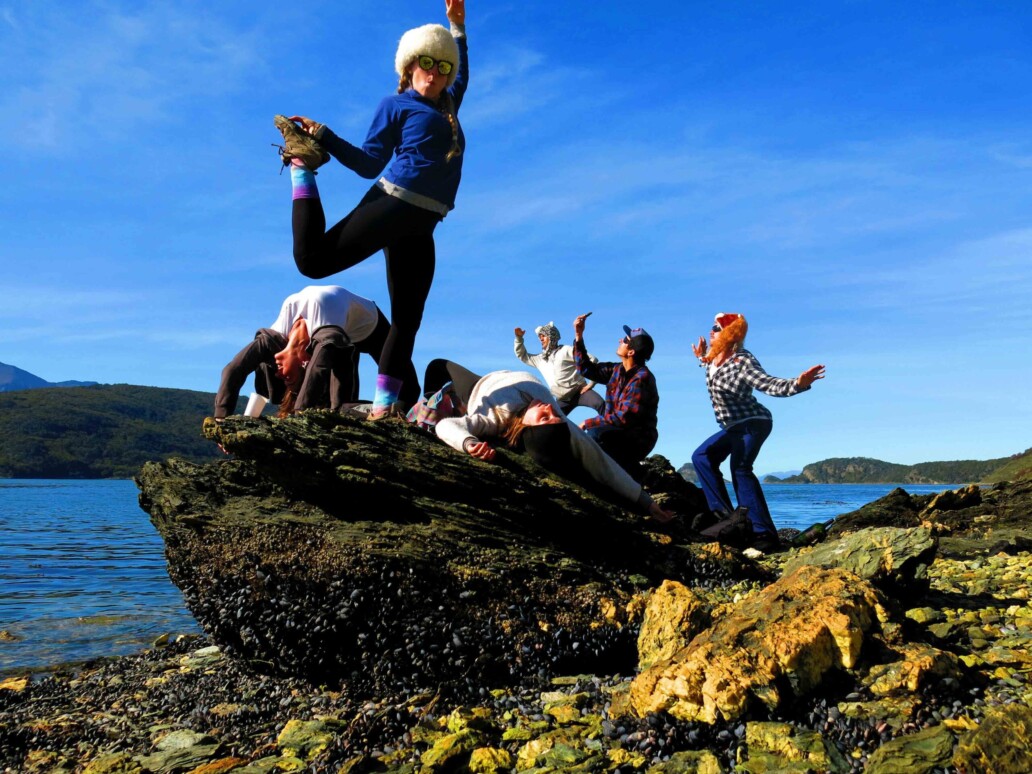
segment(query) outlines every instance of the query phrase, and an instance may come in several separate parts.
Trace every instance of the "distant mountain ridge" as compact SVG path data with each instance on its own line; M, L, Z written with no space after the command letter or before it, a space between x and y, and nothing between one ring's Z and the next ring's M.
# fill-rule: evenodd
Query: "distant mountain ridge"
M55 383L47 381L29 372L12 365L0 362L0 393L34 389L58 387L75 387L96 385L96 382L71 380Z
M907 465L892 463L865 457L832 458L806 465L800 474L777 480L778 483L802 484L811 483L901 483L924 484L955 484L988 482L995 472L1013 459L1009 457L981 461L977 460L937 461Z
M197 462L222 457L216 446L202 437L200 430L203 419L213 412L214 394L184 390L126 385L96 385L92 386L45 389L26 389L0 393L0 478L129 478L136 474L145 461L166 459L173 455ZM245 403L241 399L236 410L241 413Z

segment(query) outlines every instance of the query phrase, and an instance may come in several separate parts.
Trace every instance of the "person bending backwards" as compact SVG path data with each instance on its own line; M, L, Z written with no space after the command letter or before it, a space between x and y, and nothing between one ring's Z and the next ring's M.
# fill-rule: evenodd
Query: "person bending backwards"
M241 388L248 375L255 372L255 391L280 407L280 416L308 408L330 408L337 411L343 404L357 400L359 385L357 366L358 353L370 354L378 363L392 325L374 303L339 286L308 286L284 300L278 317L271 327L258 330L253 341L243 348L224 369L215 403L215 418L220 420L235 410ZM405 397L413 402L419 397L416 376L413 368L407 375Z
M435 270L434 228L453 207L461 176L465 140L457 115L468 83L468 67L464 0L446 0L446 11L452 30L433 23L407 31L401 38L394 62L399 79L398 93L381 101L363 146L357 147L336 136L328 127L304 116L276 116L275 123L284 136L283 162L290 166L292 189L292 223L295 263L302 274L315 280L345 270L382 249L385 255L392 324L380 362L371 419L395 413L410 365L414 344ZM352 212L328 230L315 179L316 169L331 156L364 178L379 178Z
M642 477L641 463L654 447L658 439L657 416L659 397L655 378L645 364L653 355L654 343L650 335L642 328L623 327L625 334L618 342L616 352L620 362L591 363L582 337L588 314L577 316L574 321L575 340L574 351L578 371L587 379L606 383L605 407L599 416L584 420L579 426L638 481Z
M781 545L760 484L753 471L753 464L764 442L772 430L772 413L757 401L753 394L754 388L774 397L786 397L808 390L815 380L824 378L824 365L813 366L792 380L767 375L753 354L742 347L749 327L743 315L734 313L716 314L708 345L701 336L692 350L706 370L706 382L720 431L703 442L693 454L692 461L709 507L719 517L728 517L733 509L719 466L730 455L732 482L739 505L746 507L753 534L753 547L763 552L776 551Z
M576 406L587 406L599 414L605 406L601 396L593 390L595 382L588 382L577 369L573 349L570 345L559 345L560 333L553 321L534 329L543 350L537 355L530 355L524 343L525 329L515 328L514 353L519 360L538 369L563 412L568 415ZM591 362L598 362L596 357L589 355Z

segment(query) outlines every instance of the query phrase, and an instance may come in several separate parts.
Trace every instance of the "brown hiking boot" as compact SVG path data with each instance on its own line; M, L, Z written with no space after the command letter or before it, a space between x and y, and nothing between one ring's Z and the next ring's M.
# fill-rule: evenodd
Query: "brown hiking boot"
M330 156L320 145L316 140L301 129L287 117L282 115L276 115L273 122L283 135L284 141L284 146L281 150L281 155L284 165L289 165L292 159L296 158L302 162L304 166L313 172L328 161Z
M372 409L366 417L367 421L371 421L375 422L396 417L404 420L406 417L406 411L397 403L393 403L386 406Z

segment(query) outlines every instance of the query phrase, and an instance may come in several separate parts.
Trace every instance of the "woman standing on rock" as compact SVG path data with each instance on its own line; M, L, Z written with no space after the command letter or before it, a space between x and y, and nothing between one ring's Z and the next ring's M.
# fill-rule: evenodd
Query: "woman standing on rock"
M815 365L794 379L773 377L765 372L756 358L742 347L749 326L741 314L721 313L716 315L708 348L703 336L693 346L694 354L707 369L706 382L720 431L703 442L693 454L692 461L710 509L716 513L729 516L733 509L719 466L730 455L732 482L739 505L747 507L753 534L753 547L765 552L779 549L779 539L759 482L753 471L753 464L764 442L772 430L772 414L753 397L754 389L776 397L787 397L809 389L815 380L824 378L824 365Z
M284 136L283 162L290 167L293 200L292 221L295 262L303 275L317 280L356 265L380 249L385 253L392 324L380 363L371 419L395 413L404 375L411 367L411 356L435 270L434 228L452 208L460 181L465 140L457 115L468 83L468 66L464 0L446 0L446 12L452 29L433 23L407 31L401 38L394 62L399 79L398 93L381 101L363 146L357 147L336 136L328 127L304 116L276 116L275 123ZM350 214L327 231L314 171L331 156L363 177L376 178L393 158L391 165Z

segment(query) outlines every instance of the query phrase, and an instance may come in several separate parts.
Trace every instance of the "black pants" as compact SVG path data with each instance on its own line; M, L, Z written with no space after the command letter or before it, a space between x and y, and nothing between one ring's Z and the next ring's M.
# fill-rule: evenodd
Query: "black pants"
M444 359L435 359L428 364L424 378L424 393L426 397L430 397L448 382L452 382L456 393L463 403L468 403L470 396L475 385L482 377L451 361Z
M314 279L321 279L356 265L381 249L386 257L387 280L391 303L391 326L383 344L378 372L401 380L405 390L407 374L414 374L412 352L435 271L435 248L433 233L442 216L390 196L374 186L351 213L327 231L325 215L320 198L293 200L292 220L295 262L302 275Z
M358 400L359 390L359 374L358 370L359 354L369 354L379 366L382 359L382 354L391 329L391 323L379 309L377 326L371 334L361 341L354 343L353 358L351 364L354 389L354 400ZM414 366L409 358L401 378L403 384L399 397L400 401L410 407L420 398L419 383Z
M313 408L329 408L336 411L345 403L354 402L357 398L357 375L355 371L356 350L342 329L336 326L322 326L312 333L309 349L310 361L305 369L294 406L297 411Z
M655 429L615 427L603 425L589 428L585 433L598 443L604 451L637 481L641 482L644 472L640 464L653 449L658 439L658 434Z

